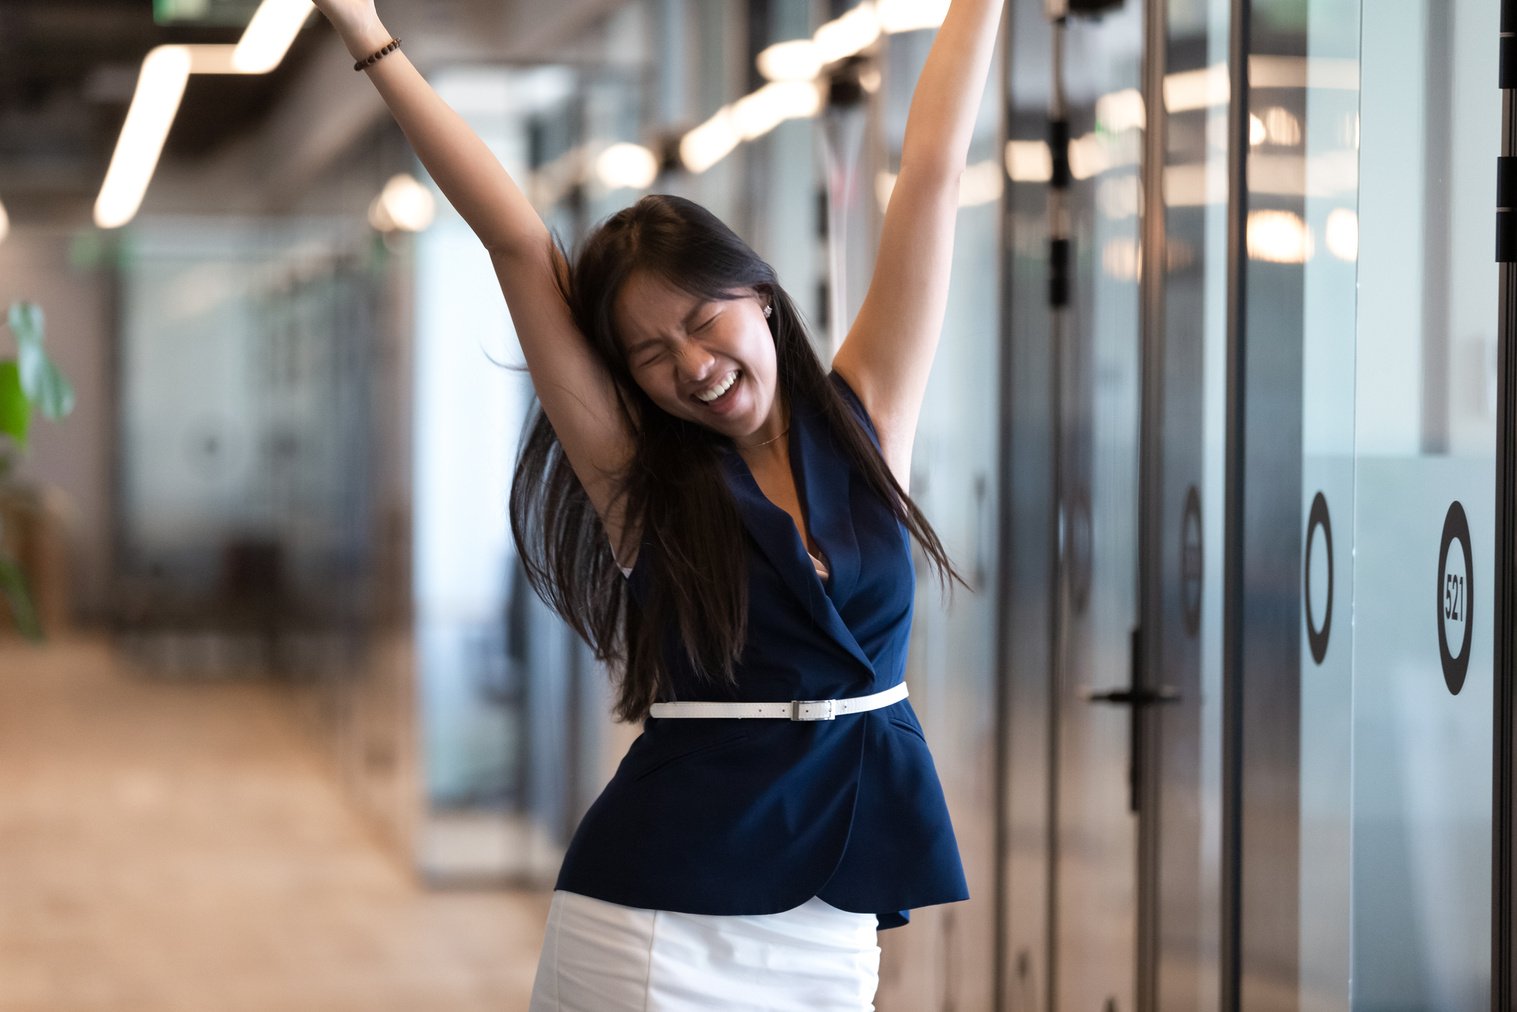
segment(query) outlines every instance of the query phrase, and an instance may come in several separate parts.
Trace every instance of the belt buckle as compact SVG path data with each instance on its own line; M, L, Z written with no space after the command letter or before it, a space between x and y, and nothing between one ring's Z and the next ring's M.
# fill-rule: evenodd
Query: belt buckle
M832 699L807 701L797 700L792 701L792 712L790 717L791 721L811 721L834 720L836 715L836 700ZM822 706L822 712L816 716L802 715L803 706Z

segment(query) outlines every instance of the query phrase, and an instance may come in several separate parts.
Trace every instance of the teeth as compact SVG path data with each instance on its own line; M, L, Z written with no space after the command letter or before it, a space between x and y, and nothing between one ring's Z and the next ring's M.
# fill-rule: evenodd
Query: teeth
M706 390L694 394L697 399L707 403L715 400L727 391L736 380L738 371L734 370L728 374L722 381Z

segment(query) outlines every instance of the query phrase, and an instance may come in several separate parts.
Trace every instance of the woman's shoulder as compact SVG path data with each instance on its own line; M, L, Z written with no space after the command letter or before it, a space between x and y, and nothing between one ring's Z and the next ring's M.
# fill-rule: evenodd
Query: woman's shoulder
M828 374L828 378L839 392L856 417L865 428L874 442L878 445L879 441L878 431L857 393L845 378L834 367Z

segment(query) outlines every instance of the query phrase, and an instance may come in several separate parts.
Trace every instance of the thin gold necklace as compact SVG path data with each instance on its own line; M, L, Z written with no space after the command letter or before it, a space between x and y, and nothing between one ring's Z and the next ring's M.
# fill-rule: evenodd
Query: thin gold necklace
M776 436L762 442L755 444L736 444L742 449L752 449L761 448L770 444L787 435L790 430L787 425L787 428Z

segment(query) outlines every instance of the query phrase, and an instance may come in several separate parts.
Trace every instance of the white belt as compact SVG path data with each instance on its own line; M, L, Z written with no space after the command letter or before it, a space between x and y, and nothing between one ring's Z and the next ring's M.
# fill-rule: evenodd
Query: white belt
M902 682L889 689L862 697L805 701L745 703L698 701L655 703L650 708L650 716L657 718L778 718L800 721L833 720L836 716L882 708L906 698L908 694L906 683Z

